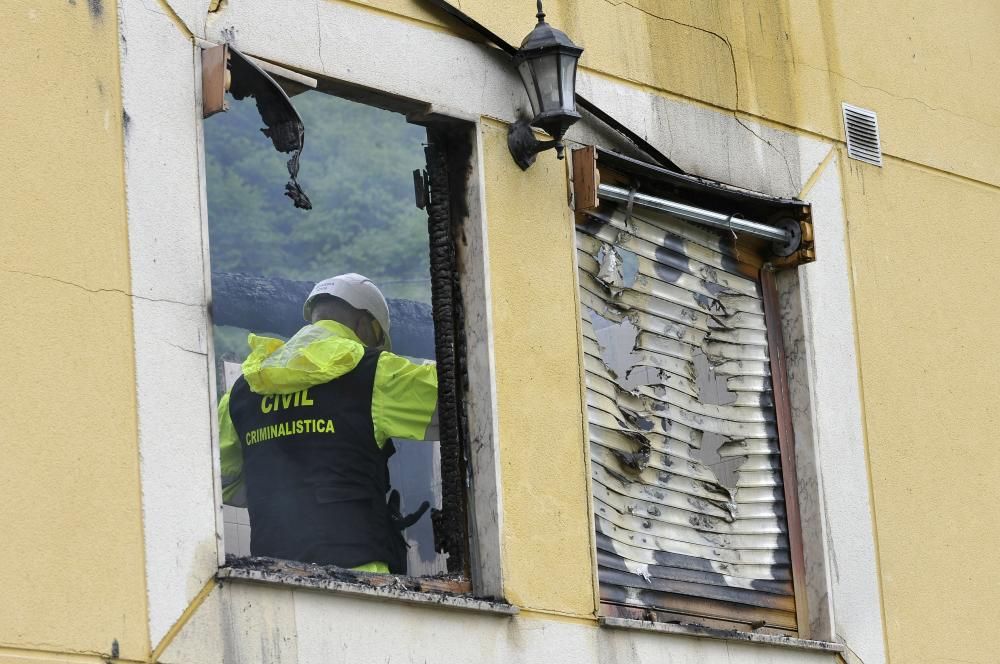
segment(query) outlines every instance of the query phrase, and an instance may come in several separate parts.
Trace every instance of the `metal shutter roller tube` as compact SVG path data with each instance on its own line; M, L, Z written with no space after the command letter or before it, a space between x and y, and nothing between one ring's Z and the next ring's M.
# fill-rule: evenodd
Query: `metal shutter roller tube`
M686 220L711 226L717 228L741 232L779 242L788 242L793 239L790 231L750 220L727 215L669 200L638 193L634 193L631 197L633 205L671 214ZM618 202L626 203L631 199L629 190L601 183L598 189L598 196L603 199Z

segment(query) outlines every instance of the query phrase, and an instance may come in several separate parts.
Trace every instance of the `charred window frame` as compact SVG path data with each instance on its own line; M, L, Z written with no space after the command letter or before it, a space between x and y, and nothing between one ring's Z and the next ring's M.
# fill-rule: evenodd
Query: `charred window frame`
M469 498L467 491L470 481L468 433L465 399L469 388L467 376L464 309L455 247L459 221L468 217L464 196L451 194L464 191L467 183L459 170L449 165L468 162L472 149L459 133L438 122L428 125L427 165L423 173L414 173L416 204L428 213L432 301L439 384L438 407L443 501L441 510L432 512L436 550L448 554L448 571L471 579L468 512Z
M316 572L315 567L286 560L259 565L238 561L225 567L223 577L280 581L281 576L328 579L403 590L469 594L489 598L501 598L498 508L488 498L497 495L492 403L492 361L488 349L488 330L478 330L471 352L465 330L488 327L487 282L482 247L484 236L477 155L479 134L477 123L434 113L427 104L338 81L314 78L237 53L230 47L213 46L203 50L203 117L225 110L223 86L231 85L223 70L235 57L238 67L229 66L233 76L255 76L251 93L245 80L235 87L255 99L268 136L278 151L289 153L287 194L297 208L310 205L298 182L299 158L307 129L288 102L288 96L308 87L352 101L403 114L413 123L427 130L426 168L414 173L416 204L427 212L434 345L439 378L438 410L443 507L431 513L436 550L448 554L447 576L415 577L361 573L340 569ZM241 314L216 306L212 314L215 319ZM471 302L474 320L467 323L466 312ZM476 375L470 379L470 351ZM258 292L264 302L274 294ZM469 441L474 437L477 442L475 455ZM470 434L470 409L475 430ZM466 279L474 288L463 289ZM281 305L302 306L290 301Z
M668 170L589 146L572 154L585 373L602 622L616 627L635 620L682 624L723 636L738 631L809 639L805 573L790 403L775 272L814 260L810 208L800 201L772 198ZM639 193L790 231L791 245L707 226L634 205ZM632 325L635 342L618 365L590 318L602 326ZM761 383L728 404L703 398L705 388L726 391L735 383L704 385L706 374L716 379L716 366L721 375ZM721 466L731 465L724 456L743 456L744 462L716 473L709 471L702 443L716 435ZM601 183L629 191L625 201L600 200ZM743 408L748 424L716 422ZM728 471L730 488L719 478ZM712 358L711 345L721 354Z
M439 415L443 501L441 513L432 514L438 549L449 554L449 572L460 576L476 596L502 600L503 590L500 537L499 480L491 317L481 159L480 128L476 122L441 114L423 104L407 113L410 121L427 128L426 169L414 173L416 204L427 212L431 255L430 262L436 352L439 365Z

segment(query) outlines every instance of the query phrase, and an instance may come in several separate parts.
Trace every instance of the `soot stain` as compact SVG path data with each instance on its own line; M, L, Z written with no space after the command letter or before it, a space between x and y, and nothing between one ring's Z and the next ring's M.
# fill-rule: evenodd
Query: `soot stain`
M664 281L674 283L681 278L682 273L689 271L689 260L682 254L663 246L658 246L655 251L656 262L654 264L654 268L659 278Z
M707 297L704 295L696 292L693 297L697 304L706 311L721 311L725 313L724 309L718 301Z
M96 19L102 18L104 13L103 0L88 0L88 8L92 17Z
M605 224L600 220L590 215L586 215L584 221L578 225L578 228L589 235L597 235Z
M710 281L703 281L704 285L709 292L713 295L717 295L721 293L727 292L728 289L724 286L720 284Z

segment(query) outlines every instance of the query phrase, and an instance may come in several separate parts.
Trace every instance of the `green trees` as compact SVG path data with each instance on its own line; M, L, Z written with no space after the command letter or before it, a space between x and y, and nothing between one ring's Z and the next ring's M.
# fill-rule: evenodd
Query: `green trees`
M212 272L231 272L317 281L343 272L359 272L373 279L388 297L430 302L428 245L425 214L414 206L412 170L425 166L422 143L427 136L422 128L408 124L403 116L310 90L291 99L305 124L305 147L302 155L299 181L313 202L313 210L296 209L283 194L287 175L285 163L289 155L277 153L260 129L263 125L252 99L237 102L230 97L230 111L209 118L205 124L205 153L211 262ZM221 391L221 360L240 361L245 357L247 329L215 326L215 340Z
M361 272L377 282L388 296L429 302L428 259L425 215L413 205L412 171L424 165L422 142L426 138L422 128L409 124L400 115L313 91L292 98L307 130L299 181L314 203L311 211L295 209L283 194L287 155L277 153L258 129L263 126L252 100L230 101L231 110L205 121L208 205L212 270L315 280L350 271Z

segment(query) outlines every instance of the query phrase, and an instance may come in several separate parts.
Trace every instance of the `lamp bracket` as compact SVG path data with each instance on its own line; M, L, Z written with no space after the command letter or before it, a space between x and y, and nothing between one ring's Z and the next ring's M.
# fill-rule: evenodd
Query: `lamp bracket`
M559 159L563 159L563 144L561 140L539 141L535 136L529 121L522 119L509 126L508 133L508 147L513 158L519 167L523 170L527 170L534 162L538 153L555 147Z

